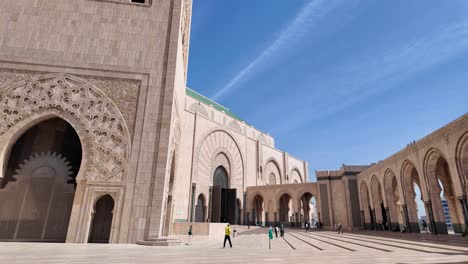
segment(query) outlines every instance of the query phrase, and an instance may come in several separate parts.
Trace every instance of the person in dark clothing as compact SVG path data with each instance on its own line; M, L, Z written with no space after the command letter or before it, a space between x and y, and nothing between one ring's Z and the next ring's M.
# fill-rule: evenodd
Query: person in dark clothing
M280 236L283 237L284 237L284 227L285 226L281 225L280 230Z
M423 231L427 233L427 224L425 220L422 220L422 227Z
M275 229L275 233L277 239L278 237L278 228L276 225L274 231Z
M342 231L342 226L340 222L337 226L337 228L338 234L344 233Z

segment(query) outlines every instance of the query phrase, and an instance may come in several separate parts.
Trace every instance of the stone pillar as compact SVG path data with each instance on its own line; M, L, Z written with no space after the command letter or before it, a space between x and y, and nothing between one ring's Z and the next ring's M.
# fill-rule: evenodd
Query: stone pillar
M434 221L435 231L436 234L448 234L447 227L445 221L444 212L439 192L435 192L430 194L431 198L431 200L426 203L425 203L427 210L430 210Z
M208 206L208 210L207 219L209 219L208 222L211 222L212 221L211 217L212 219L212 203L213 205L212 201L213 197L212 191L213 193L212 187L209 187L209 191L208 204L209 202Z
M462 197L458 199L461 205L463 213L464 221L464 230L462 231L467 232L468 230L468 205L466 197Z
M450 213L451 220L454 232L459 234L463 233L464 227L463 229L464 224L464 220L463 209L461 205L458 200L460 199L450 196L446 198Z
M427 216L429 219L429 225L430 231L434 234L438 234L438 230L437 226L436 221L434 218L433 210L432 209L432 205L431 201L428 201L424 203L425 205L426 211L428 215Z
M391 220L390 211L389 207L385 207L384 210L385 210L387 219L386 218L387 222L388 231L391 231L392 229L392 224Z
M252 208L252 220L251 225L256 225L258 221L258 216L255 208Z
M296 212L295 215L295 227L300 227L300 218L299 220L300 215L299 212Z
M367 229L365 221L365 214L363 210L360 211L361 217L361 227L363 230Z
M377 229L377 225L376 218L375 209L371 209L371 225L372 225L371 229L375 230L379 230Z
M410 228L410 222L409 217L408 208L406 204L403 204L402 207L402 211L405 224L407 230L405 231L409 232L411 231Z
M413 197L408 197L407 202L408 200L408 204L406 204L407 208L407 211L409 222L407 226L409 232L419 233L419 227L417 211L417 205L415 201L415 196L411 196Z

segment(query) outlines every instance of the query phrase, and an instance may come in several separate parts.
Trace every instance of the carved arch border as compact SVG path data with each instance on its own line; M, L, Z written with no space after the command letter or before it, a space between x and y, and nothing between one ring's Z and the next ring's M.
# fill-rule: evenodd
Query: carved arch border
M415 194L415 191L412 185L413 180L412 178L411 171L407 170L413 168L416 172L419 178L419 185L415 182L419 189L420 189L422 201L427 200L428 194L426 183L424 177L416 167L414 162L408 159L407 159L401 164L400 181L402 189L402 193L404 198L405 204L408 202L409 196Z
M47 111L55 111L51 116L63 117L67 115L68 121L77 132L83 145L87 146L88 169L85 174L81 174L82 178L100 181L122 181L126 175L127 165L129 160L131 145L130 134L124 118L119 109L111 99L97 87L85 80L68 74L60 73L52 73L37 76L0 88L0 142L5 140L6 149L0 151L2 174L4 169L6 156L11 148L13 138L19 138L19 134L9 135L14 127L17 131L25 131L21 126L28 127L28 123L35 120L31 117ZM73 125L70 119L74 119Z
M367 207L371 206L369 186L365 179L362 179L359 184L359 193L361 206L361 210L367 210ZM362 196L365 195L365 197ZM365 198L367 199L364 199Z
M278 182L277 178L276 180L276 184L282 184L286 180L283 178L283 174L280 166L278 161L275 157L271 157L267 159L264 165L263 175L262 176L265 182L266 182L270 174L274 172L271 169L269 164L273 164L273 166L275 166L279 174L280 175L275 175L275 179L277 176L279 179L279 183Z
M236 147L239 154L241 164L242 172L240 176L241 176L242 182L244 181L245 167L244 157L243 157L240 145L237 141L231 134L231 133L227 131L224 129L217 127L218 128L211 129L204 133L199 142L196 146L195 149L193 161L193 171L194 179L198 181L200 180L199 169L201 160L200 159L200 153L205 142L208 137L213 134L217 132L225 133L234 143ZM220 153L214 153L221 147L216 147L211 158L215 157L215 156ZM233 162L232 158L230 161ZM231 163L230 165L235 165ZM210 162L211 165L211 159L209 162Z
M455 158L456 166L462 185L464 182L465 188L465 195L467 195L468 189L468 163L464 166L463 162L464 164L463 158L468 159L468 153L465 152L465 149L468 149L468 131L467 131L461 135L457 141L455 149Z
M303 177L302 173L301 173L299 168L297 166L293 166L290 171L289 173L289 177L290 179L292 174L295 170L299 176L300 182L298 183L303 183L305 182L305 178L304 180Z
M8 163L10 154L13 147L19 138L31 128L40 123L53 118L59 118L71 125L77 134L80 140L82 151L82 158L77 178L77 182L81 180L85 179L86 172L88 167L89 161L91 155L90 150L90 137L85 131L83 126L78 119L68 113L60 111L56 109L46 109L35 113L19 121L10 129L5 132L0 138L0 180L4 178L4 174Z
M279 209L280 205L280 200L283 195L286 194L289 196L292 201L292 208L289 208L295 213L298 207L297 202L297 198L293 193L286 189L280 189L275 196L275 203L277 208Z

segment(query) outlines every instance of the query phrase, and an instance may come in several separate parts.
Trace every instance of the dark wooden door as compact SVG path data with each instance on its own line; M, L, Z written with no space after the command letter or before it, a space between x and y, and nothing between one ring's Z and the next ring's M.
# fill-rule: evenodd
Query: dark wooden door
M225 189L224 192L224 213L225 221L231 224L235 224L236 218L236 189Z
M88 242L93 243L109 243L112 221L112 213L114 206L114 202L113 198L109 195L105 195L100 198L96 203L95 208L95 213L93 218Z

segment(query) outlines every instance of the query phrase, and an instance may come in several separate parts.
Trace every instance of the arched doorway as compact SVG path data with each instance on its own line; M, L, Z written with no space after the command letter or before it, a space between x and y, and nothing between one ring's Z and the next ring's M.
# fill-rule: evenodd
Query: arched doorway
M300 199L301 211L301 225L304 225L307 221L310 225L311 226L315 226L316 221L318 221L318 218L316 206L316 199L311 193L307 192L302 195Z
M282 194L279 200L279 221L284 224L288 225L292 222L295 222L292 218L292 214L293 204L292 198L289 194L285 193L283 194Z
M434 218L430 214L432 209L430 204L424 203L425 194L421 188L421 179L418 172L412 163L406 162L404 165L402 172L402 179L403 187L406 203L406 207L403 207L403 214L405 217L405 224L407 231L419 233L421 231L420 227L420 223L423 219L428 223L435 224L430 220Z
M375 176L374 176L371 181L372 201L374 218L375 222L375 229L380 230L387 230L388 228L387 224L388 224L387 214L384 203L383 196L382 188L379 179Z
M265 207L264 200L262 196L257 194L254 198L253 201L253 210L252 214L253 218L253 225L257 225L262 226L264 225L265 217Z
M42 241L65 242L72 208L76 185L76 177L80 169L82 156L82 146L78 135L71 125L62 119L58 118L50 118L30 128L15 142L10 151L5 171L5 176L0 186L0 240L15 241Z
M370 198L369 191L367 185L364 181L362 181L360 189L361 210L361 216L363 225L363 229L374 229L374 220L373 213L370 202Z
M390 230L397 231L401 230L401 226L404 222L401 212L401 202L398 188L398 184L397 179L395 175L392 171L388 170L385 175L384 182L387 203L389 216L388 214L387 216L389 223L388 225Z
M88 243L109 243L111 231L113 215L114 202L113 198L109 195L104 195L98 199L95 205L92 220Z
M228 173L224 166L218 166L215 170L213 177L212 197L211 218L211 222L220 222L224 223L227 222L231 224L235 224L236 189L229 189L229 180Z
M205 215L206 209L205 202L205 198L203 194L200 194L198 197L197 202L195 214L195 222L205 222L206 217Z
M438 233L463 233L463 210L456 198L452 175L451 175L448 164L445 158L440 155L437 151L432 151L428 156L426 169L430 193L429 193L431 201L436 231Z

